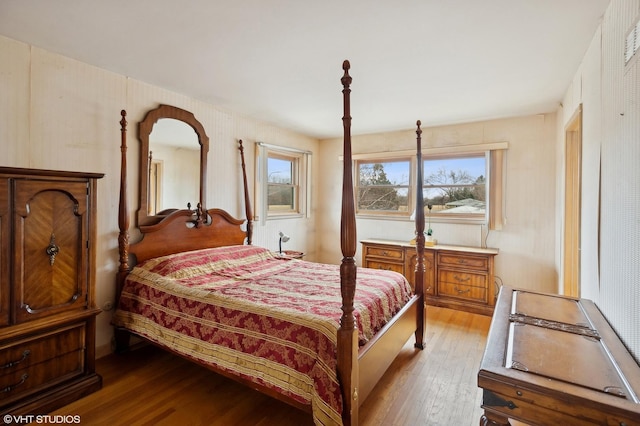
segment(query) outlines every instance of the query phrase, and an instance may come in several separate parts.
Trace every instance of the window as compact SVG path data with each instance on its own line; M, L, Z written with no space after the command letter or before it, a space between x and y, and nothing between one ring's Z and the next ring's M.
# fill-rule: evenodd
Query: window
M298 198L299 188L298 181L298 158L293 156L270 152L267 158L267 207L269 213L298 213Z
M477 218L481 219L485 217L486 211L487 192L486 187L486 158L485 153L452 157L441 157L423 159L424 166L423 173L423 190L424 204L432 206L431 214L435 216L453 215L461 217Z
M299 217L307 214L309 194L307 186L310 168L308 159L310 152L262 143L257 143L256 195L258 208L257 217L263 224L267 219L278 218Z
M431 218L440 221L475 223L489 223L490 229L500 229L503 221L503 171L504 153L507 147L507 143L495 143L472 147L434 148L423 151L423 195L426 214L428 205L432 205ZM415 177L417 168L415 152L403 151L390 154L368 154L354 155L356 182L356 206L358 215L396 217L410 217L414 214L416 199L416 188Z
M409 213L410 196L410 159L393 161L357 161L356 166L358 177L356 182L357 188L357 207L358 211L393 213Z

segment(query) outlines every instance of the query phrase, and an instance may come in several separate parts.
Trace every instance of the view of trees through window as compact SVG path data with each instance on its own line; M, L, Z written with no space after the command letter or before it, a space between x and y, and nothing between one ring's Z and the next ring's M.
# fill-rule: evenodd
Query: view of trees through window
M424 184L423 193L425 204L433 205L432 213L463 214L484 214L486 207L486 168L484 156L440 159L429 159L424 161Z
M292 211L296 209L296 199L295 192L296 186L294 181L295 175L295 158L287 158L283 156L269 156L267 161L268 211Z
M409 183L410 161L388 161L390 162L368 163L359 163L358 168L359 174L358 197L358 209L363 210L404 212L408 211L409 196Z
M432 214L461 214L484 215L486 208L486 162L483 154L473 156L424 159L423 184L424 205L432 205ZM358 174L357 207L360 212L408 212L410 204L409 195L415 193L415 183L411 181L411 160L379 161L357 161Z

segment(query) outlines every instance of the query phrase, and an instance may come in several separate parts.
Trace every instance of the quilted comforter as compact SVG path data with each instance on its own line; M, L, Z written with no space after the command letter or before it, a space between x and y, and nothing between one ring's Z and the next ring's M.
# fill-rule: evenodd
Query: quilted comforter
M283 259L267 249L254 246L230 246L177 254L149 260L135 267L128 276L112 321L115 326L122 327L185 356L265 386L312 408L314 422L320 425L341 423L342 400L336 370L337 332L341 315L341 302L339 266ZM410 298L411 290L405 278L394 272L358 268L357 287L354 304L360 344L365 344Z

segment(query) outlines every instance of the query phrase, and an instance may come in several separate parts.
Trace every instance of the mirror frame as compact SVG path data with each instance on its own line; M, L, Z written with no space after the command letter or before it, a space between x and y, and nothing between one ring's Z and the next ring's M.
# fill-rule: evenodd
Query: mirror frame
M209 139L202 125L191 112L173 106L161 104L160 106L148 112L143 120L138 124L138 136L141 143L140 158L140 167L139 208L137 216L138 226L151 225L160 222L166 215L176 210L185 210L188 206L176 206L172 208L162 210L167 214L149 215L148 210L149 182L149 138L155 124L159 119L173 119L181 121L189 125L196 133L200 147L200 177L199 200L194 200L196 205L191 205L192 209L196 209L199 202L204 211L206 208L207 159L209 148Z

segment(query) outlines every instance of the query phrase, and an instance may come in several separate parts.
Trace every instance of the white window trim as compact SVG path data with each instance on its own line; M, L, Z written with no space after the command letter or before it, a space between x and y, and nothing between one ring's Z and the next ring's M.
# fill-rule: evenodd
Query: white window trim
M422 149L422 154L426 156L437 155L452 155L470 153L468 154L486 151L499 150L503 149L504 150L508 149L508 142L496 142L494 143L488 143L469 145L465 145L442 147L431 147ZM392 158L408 156L416 157L416 150L402 150L400 151L391 151L353 154L352 157L355 160L373 158ZM339 156L340 160L343 160L343 156Z
M311 164L310 157L313 152L294 148L275 145L262 142L256 142L256 191L255 195L257 210L257 215L254 219L264 226L267 220L309 217L311 194L310 188L311 176ZM267 189L268 181L268 170L267 163L270 152L299 157L298 172L299 185L298 204L298 212L289 213L269 214L268 209Z
M500 230L505 222L506 153L508 149L508 142L495 142L478 144L422 148L423 157L436 156L451 156L469 154L477 154L483 152L488 156L487 163L487 177L488 182L487 189L490 193L491 200L485 215L482 219L465 216L458 217L450 216L431 216L432 222L455 223L487 224L490 230ZM402 150L398 151L390 151L353 154L352 158L355 164L356 160L394 159L408 156L412 159L411 168L415 168L416 150ZM399 220L411 220L406 215L378 214L367 213L357 213L358 217L370 219ZM415 196L411 195L410 210L415 208ZM491 167L494 161L501 163L499 168ZM358 169L354 167L354 180ZM343 156L339 156L339 160L343 161Z

